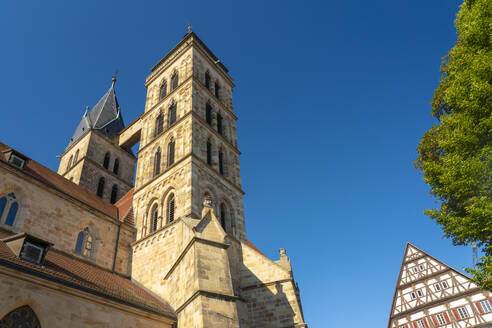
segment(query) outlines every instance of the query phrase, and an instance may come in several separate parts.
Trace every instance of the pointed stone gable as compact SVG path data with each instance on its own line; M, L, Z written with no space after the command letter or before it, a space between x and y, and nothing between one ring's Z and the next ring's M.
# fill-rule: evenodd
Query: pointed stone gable
M441 304L447 300L455 299L474 292L479 291L479 287L471 281L468 277L411 244L407 243L393 299L388 327L399 327L394 319L405 317L410 317L415 313L426 309L435 305ZM392 320L396 323L392 325Z

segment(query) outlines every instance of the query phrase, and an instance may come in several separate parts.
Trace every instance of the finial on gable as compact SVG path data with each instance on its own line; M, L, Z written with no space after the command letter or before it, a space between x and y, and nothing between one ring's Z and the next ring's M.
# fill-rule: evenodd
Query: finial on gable
M89 106L86 106L84 115L83 116L83 117L87 116L89 110Z
M191 24L188 24L188 33L191 33L192 31Z
M116 81L116 77L118 73L118 67L116 67L115 71L112 77L112 87L114 87Z

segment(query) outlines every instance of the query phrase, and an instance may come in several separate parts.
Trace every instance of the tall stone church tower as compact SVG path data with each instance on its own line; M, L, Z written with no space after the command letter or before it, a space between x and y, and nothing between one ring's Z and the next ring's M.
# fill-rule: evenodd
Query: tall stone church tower
M59 174L112 203L116 202L132 188L133 184L136 159L130 149L122 149L118 144L118 136L124 128L124 123L114 88L116 80L114 76L111 86L90 112L88 107L77 127L66 149L60 157Z
M144 113L129 125L124 127L113 85L93 109L84 115L67 149L62 156L59 173L108 200L104 190L101 195L101 180L114 184L119 181L118 190L129 190L116 205L132 204L128 212L135 226L135 240L132 244L131 276L133 280L168 302L177 314L179 328L218 327L305 327L298 287L293 278L292 269L285 250L281 248L279 261L269 260L247 239L243 206L243 192L241 184L235 114L232 99L233 82L227 69L195 33L189 31L180 43L155 65L146 80L147 96ZM130 149L139 142L137 166L134 187L130 190L131 173L135 158ZM114 172L114 159L119 161L119 172Z

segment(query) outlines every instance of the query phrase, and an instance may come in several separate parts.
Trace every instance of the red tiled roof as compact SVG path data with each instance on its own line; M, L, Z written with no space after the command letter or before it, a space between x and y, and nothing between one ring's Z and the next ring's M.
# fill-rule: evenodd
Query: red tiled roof
M117 205L121 200L116 204L114 205L103 199L102 199L95 194L76 184L37 162L29 158L26 162L25 167L22 171L40 181L46 185L64 193L93 208L105 214L114 218L118 218L118 212ZM120 210L119 219L129 224L133 224L133 215L131 218L125 218L128 214L127 204L125 202L124 211ZM0 152L6 151L13 149L8 146L0 142ZM133 188L122 199L130 196L130 208L133 197ZM9 160L3 156L0 155L0 160L6 162ZM124 212L125 216L121 216Z
M263 254L249 239L246 239L246 244L250 247L254 249L256 251L262 255L266 257L267 256Z
M132 188L128 193L123 196L119 201L114 204L118 208L120 220L121 220L131 225L134 225L133 214L133 209L132 205L133 201L134 188Z
M47 252L44 264L41 266L19 259L2 240L0 242L0 265L23 271L36 276L80 290L106 298L124 304L163 316L172 318L176 318L175 314L170 306L152 295L128 279L80 260L57 250L51 249ZM6 238L9 234L0 230L0 238Z

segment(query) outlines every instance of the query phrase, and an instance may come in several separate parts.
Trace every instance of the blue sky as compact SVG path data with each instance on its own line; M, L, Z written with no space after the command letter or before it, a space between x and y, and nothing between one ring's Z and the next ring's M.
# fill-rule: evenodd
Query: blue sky
M405 243L409 241L458 269L471 264L472 253L470 248L452 246L435 223L422 213L425 208L436 206L421 176L413 166L419 137L436 122L430 117L429 102L438 83L441 58L454 44L456 33L453 22L461 0L373 1L91 1L0 1L0 60L1 120L0 139L54 170L59 166L56 156L64 150L86 106L93 106L109 87L115 66L119 68L117 95L127 124L143 112L145 97L144 81L152 66L183 38L188 23L229 69L236 85L233 95L238 122L238 132L248 237L268 256L278 259L278 248L285 247L293 263L295 276L301 289L305 318L310 327L382 327L386 324Z

